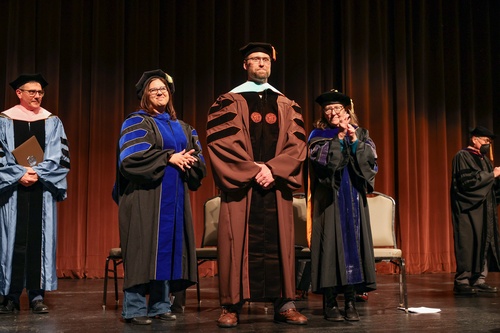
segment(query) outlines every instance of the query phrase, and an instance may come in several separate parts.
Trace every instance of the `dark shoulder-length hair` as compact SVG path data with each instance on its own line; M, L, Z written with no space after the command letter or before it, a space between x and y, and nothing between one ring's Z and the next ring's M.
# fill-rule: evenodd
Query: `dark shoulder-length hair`
M167 104L166 111L170 116L172 120L177 120L176 113L173 103L173 95L167 83L166 79L159 77L151 77L145 85L145 89L140 102L140 108L144 110L153 116L155 113L154 108L149 98L149 86L153 80L158 79L164 83L166 88L169 95L169 101Z
M314 124L313 122L313 127L319 129L325 129L331 127L331 125L326 118L322 108L321 116ZM349 114L350 118L350 123L353 125L359 126L358 119L354 111L354 108L352 104L350 105L344 106L346 112Z

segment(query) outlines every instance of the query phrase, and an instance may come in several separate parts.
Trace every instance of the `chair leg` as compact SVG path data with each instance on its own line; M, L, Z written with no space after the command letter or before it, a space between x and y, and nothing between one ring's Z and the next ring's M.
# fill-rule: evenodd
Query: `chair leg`
M107 256L105 264L104 277L104 283L103 298L102 307L104 311L106 307L107 286L108 280L109 263L110 259L109 257L108 257Z
M408 313L408 306L407 291L406 274L405 259L401 257L400 264L401 262L400 269L400 296L402 293L403 299L403 305L406 313Z
M199 262L197 265L197 284L196 286L197 292L198 310L200 310L201 306L200 286L199 269Z
M118 289L117 272L117 267L119 263L117 260L113 260L114 274L114 278L115 296L115 303L118 307L119 302L118 293Z

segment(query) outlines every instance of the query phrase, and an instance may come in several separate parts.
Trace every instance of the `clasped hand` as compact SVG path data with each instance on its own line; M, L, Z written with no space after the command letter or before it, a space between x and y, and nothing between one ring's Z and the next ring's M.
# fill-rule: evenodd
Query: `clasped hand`
M177 153L172 154L169 160L169 163L176 166L183 171L186 171L186 169L190 169L193 164L197 161L196 157L191 155L196 151L194 149L190 149L192 150L186 152L184 148L183 150Z
M265 189L271 188L274 184L275 181L271 171L268 166L262 163L259 163L253 162L261 168L259 172L255 177L255 181L261 186Z
M32 185L38 181L38 176L36 172L30 167L23 167L26 169L26 173L20 178L18 182L22 185L26 187L28 187Z

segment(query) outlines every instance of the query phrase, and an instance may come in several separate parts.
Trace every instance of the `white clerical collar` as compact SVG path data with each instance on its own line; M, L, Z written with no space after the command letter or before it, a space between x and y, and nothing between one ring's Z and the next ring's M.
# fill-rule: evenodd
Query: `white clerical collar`
M233 93L254 92L261 92L265 90L269 89L277 93L278 94L283 95L281 92L268 83L266 83L260 84L252 81L248 81L236 87L233 90L229 91Z

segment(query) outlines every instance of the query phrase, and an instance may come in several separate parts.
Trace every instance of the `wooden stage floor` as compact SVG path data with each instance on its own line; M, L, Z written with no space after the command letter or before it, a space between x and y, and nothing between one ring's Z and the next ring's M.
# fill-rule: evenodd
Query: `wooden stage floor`
M177 315L177 321L165 322L156 319L151 326L138 326L124 322L121 318L121 303L123 295L120 291L120 305L116 306L114 302L113 281L108 284L107 310L102 310L103 279L86 280L60 279L59 290L47 293L45 302L51 310L47 315L32 314L28 309L26 293L21 298L21 311L16 314L0 315L0 332L83 332L87 333L102 332L205 332L332 332L336 331L355 332L500 332L500 294L480 294L473 297L453 296L453 274L423 274L407 276L409 307L424 307L441 309L441 312L432 314L408 314L398 309L398 275L378 275L378 289L370 294L368 302L357 302L357 308L362 319L358 322L343 322L337 323L326 321L322 314L322 296L309 293L308 299L296 302L298 309L309 318L308 325L300 326L273 323L272 306L266 314L265 303L246 304L240 317L240 324L235 328L217 328L216 321L220 313L218 298L217 278L210 277L201 279L201 307L197 306L195 286L188 289L185 312ZM500 287L500 273L490 273L487 282L491 285ZM119 280L119 288L123 281Z

